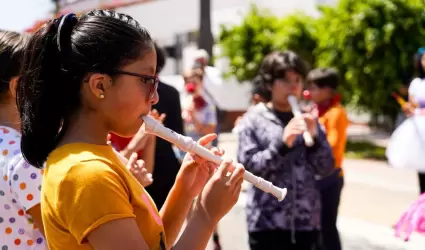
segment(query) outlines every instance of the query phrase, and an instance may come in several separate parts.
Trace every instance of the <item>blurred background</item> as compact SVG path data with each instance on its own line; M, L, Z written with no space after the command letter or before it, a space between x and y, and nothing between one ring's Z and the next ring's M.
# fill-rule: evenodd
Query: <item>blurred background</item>
M199 48L206 50L212 59L208 62L222 73L223 81L210 89L220 112L219 126L220 132L219 146L225 149L228 155L235 157L237 148L237 136L230 132L237 117L244 113L250 105L252 79L256 74L263 57L271 51L291 49L304 57L313 66L336 67L343 78L339 90L350 121L344 164L345 180L338 221L344 248L348 250L363 249L367 250L380 249L425 249L425 237L415 233L408 243L394 236L393 226L406 208L418 198L419 188L416 172L391 168L387 164L385 150L392 132L396 128L401 109L391 93L398 92L401 96L414 76L414 63L413 56L419 48L425 46L425 0L299 0L295 1L273 0L43 0L0 0L0 29L31 33L35 31L47 20L68 12L83 13L96 8L114 9L132 16L148 29L155 41L167 51L167 62L160 75L162 81L173 86L185 97L183 71L192 66ZM238 204L218 225L223 250L248 250L248 241L244 208L246 203L243 193Z

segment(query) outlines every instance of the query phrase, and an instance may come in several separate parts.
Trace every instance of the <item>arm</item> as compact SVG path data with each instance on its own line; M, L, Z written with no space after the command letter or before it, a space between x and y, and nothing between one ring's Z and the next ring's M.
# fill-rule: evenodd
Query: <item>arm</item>
M146 143L145 147L143 149L142 156L141 154L141 159L145 162L145 166L147 170L149 173L153 173L155 164L155 152L156 138L153 136L149 136Z
M120 153L127 158L128 158L132 155L131 154L135 152L136 153L141 150L145 147L150 137L152 137L154 136L146 133L145 133L143 128L140 128L138 132L136 134L128 144Z
M247 121L242 129L239 134L238 151L238 162L245 166L246 170L251 171L254 175L264 176L267 171L273 171L278 168L278 163L283 160L283 156L291 150L284 144L282 139L283 135L278 138L264 148L259 144L257 137L255 133L256 129L253 125L252 121Z
M44 231L43 222L41 217L40 196L40 186L42 182L42 174L40 170L32 166L25 162L25 161L22 157L17 163L13 169L14 173L21 177L16 181L12 179L11 186L15 198L22 207L27 209L25 212L31 216L34 222L35 227L38 228L44 237ZM28 193L32 194L33 198L32 200L26 199Z
M188 222L187 226L182 235L176 246L171 249L174 250L193 250L204 249L207 245L209 240L215 229L215 225L211 225L208 221L196 212L191 217ZM196 238L196 241L192 240Z
M327 140L326 135L318 123L317 127L318 131L317 135L314 140L315 140L315 144L311 147L307 149L307 158L308 162L312 165L317 174L324 177L330 175L335 168L334 165L334 159L332 150Z
M97 250L118 250L122 249L131 250L150 250L146 242L141 235L135 220L132 218L124 218L122 219L112 220L101 225L92 231L87 237L88 241L93 248Z
M40 204L38 204L27 210L27 213L30 214L36 228L41 232L43 236L45 236L43 223L41 215L41 208Z
M167 243L166 241L167 248L173 246L177 238L192 204L193 200L179 190L174 185L173 187L168 195L165 203L160 211L160 214L163 222ZM193 244L193 238L192 241Z

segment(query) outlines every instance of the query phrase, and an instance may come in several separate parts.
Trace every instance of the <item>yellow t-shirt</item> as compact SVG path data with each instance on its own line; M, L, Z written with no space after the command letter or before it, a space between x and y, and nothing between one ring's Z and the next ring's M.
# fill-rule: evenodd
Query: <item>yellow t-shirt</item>
M87 235L93 230L104 223L117 219L134 217L139 227L140 232L150 249L157 250L165 250L165 237L162 222L155 205L149 195L121 162L110 146L79 143L72 143L57 148L49 155L44 173L41 202L42 217L49 250L78 250L93 249L86 240Z

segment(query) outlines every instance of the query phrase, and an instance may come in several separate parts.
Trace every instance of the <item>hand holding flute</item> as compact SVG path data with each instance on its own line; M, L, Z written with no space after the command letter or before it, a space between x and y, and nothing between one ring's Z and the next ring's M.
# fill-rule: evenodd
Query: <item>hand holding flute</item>
M294 96L289 96L288 101L291 107L294 118L289 122L285 128L283 137L283 141L291 148L298 134L303 134L303 136L306 146L311 147L314 143L313 136L317 135L317 124L313 116L309 114L302 114L300 108L296 99Z
M192 138L178 134L160 124L153 119L148 116L141 117L144 121L144 125L146 132L156 135L176 145L181 149L186 152L190 152L200 157L205 159L218 165L222 163L223 160L220 156L216 155L204 147L196 143ZM258 188L264 191L273 195L281 202L285 197L287 192L287 188L280 188L265 180L260 177L256 176L246 170L244 173L244 180L248 181Z

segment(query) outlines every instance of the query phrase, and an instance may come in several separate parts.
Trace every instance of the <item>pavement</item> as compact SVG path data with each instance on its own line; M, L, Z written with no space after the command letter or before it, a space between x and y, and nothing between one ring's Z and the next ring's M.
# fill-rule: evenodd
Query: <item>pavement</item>
M344 162L345 180L338 220L338 227L341 234L344 250L425 250L425 237L415 233L408 243L394 236L393 226L406 208L417 199L419 193L417 176L415 172L390 168L386 162L369 160L347 159ZM245 217L246 195L243 191L237 204L222 220L218 227L223 250L248 250L248 240ZM349 138L353 140L367 140L385 146L388 142L389 136L369 129L362 126L352 126L349 130ZM220 134L220 146L226 151L226 155L236 158L237 139L232 133ZM244 183L244 189L250 188L250 183ZM206 249L212 250L212 243Z

